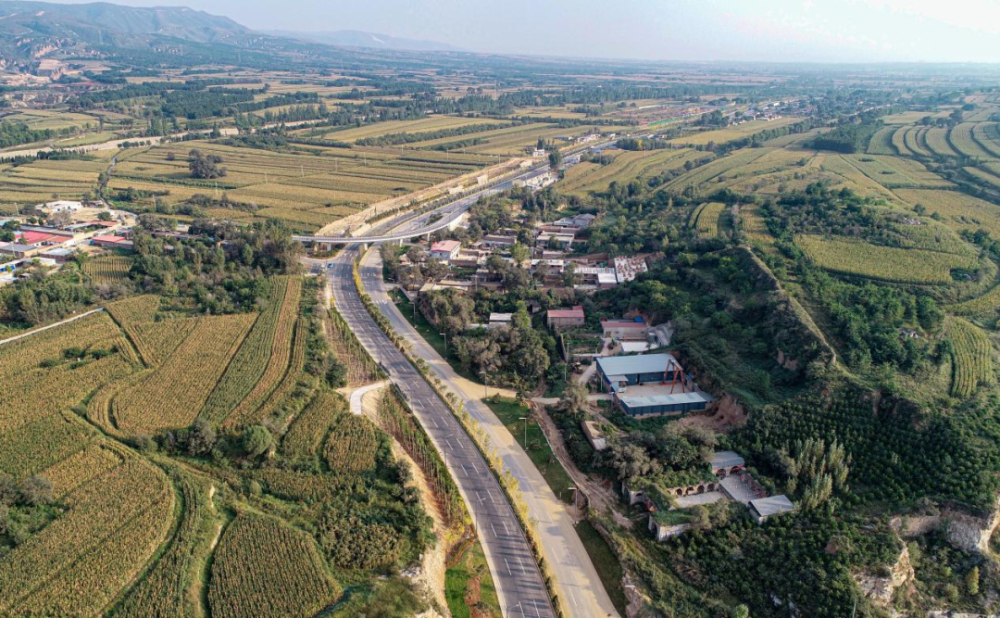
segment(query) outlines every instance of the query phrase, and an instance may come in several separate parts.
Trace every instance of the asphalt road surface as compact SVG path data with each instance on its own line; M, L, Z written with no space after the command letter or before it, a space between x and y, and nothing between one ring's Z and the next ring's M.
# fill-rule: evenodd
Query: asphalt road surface
M353 261L358 255L357 247L351 246L338 255L326 273L333 291L335 305L359 340L376 360L382 364L408 401L415 415L443 457L470 510L493 575L504 616L518 618L554 618L554 612L542 577L520 525L498 482L471 438L429 384L380 329L364 306L354 284L352 270Z
M371 250L361 264L360 273L364 285L373 302L390 321L394 329L411 344L412 353L426 361L431 373L443 381L451 391L460 397L466 410L488 436L499 457L503 460L504 468L512 473L519 485L535 529L541 541L546 560L557 585L557 591L564 607L571 616L605 617L618 615L576 530L566 507L554 493L518 441L480 399L485 393L478 391L470 393L462 388L461 379L447 362L416 331L401 313L389 296L388 289L382 278L382 263L379 253Z

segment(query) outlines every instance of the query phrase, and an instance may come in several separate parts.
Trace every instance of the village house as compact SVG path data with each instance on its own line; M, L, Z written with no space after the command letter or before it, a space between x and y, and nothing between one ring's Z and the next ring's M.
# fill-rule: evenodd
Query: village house
M571 309L552 309L547 312L547 326L554 329L578 327L584 326L585 322L585 314L582 306L575 306Z
M620 341L644 341L648 339L649 333L649 327L641 317L638 317L633 320L617 320L601 319L602 330L604 338L609 338Z
M619 256L614 258L614 264L618 283L624 283L634 280L637 275L648 271L648 267L644 258Z
M449 263L457 256L461 248L461 242L456 240L444 240L433 243L430 248L429 256L434 259Z

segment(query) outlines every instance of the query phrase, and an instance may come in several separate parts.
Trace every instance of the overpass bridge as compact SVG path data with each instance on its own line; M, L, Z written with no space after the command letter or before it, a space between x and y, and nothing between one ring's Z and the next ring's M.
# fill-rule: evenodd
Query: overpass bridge
M510 189L519 181L528 181L550 172L548 161L535 164L525 171L492 186L457 199L428 212L403 215L392 220L392 231L366 235L352 236L330 236L292 235L294 240L307 244L348 245L355 244L373 244L400 241L427 235L447 228L466 212L482 197L495 194ZM579 161L578 155L587 150L597 151L616 143L617 138L589 145L579 150L570 150L563 156L572 157ZM386 226L382 225L378 229L385 230ZM414 221L420 225L413 227Z

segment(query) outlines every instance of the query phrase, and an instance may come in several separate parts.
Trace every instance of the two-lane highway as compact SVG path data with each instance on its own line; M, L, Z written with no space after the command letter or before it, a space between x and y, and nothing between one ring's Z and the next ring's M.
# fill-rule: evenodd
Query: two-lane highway
M429 384L381 330L367 311L355 286L353 278L353 264L358 255L357 247L351 246L337 256L327 274L332 287L335 305L359 340L374 358L386 368L392 381L399 387L417 418L444 459L473 517L477 532L490 565L504 616L511 618L554 618L554 612L542 577L520 525L498 482L471 438Z

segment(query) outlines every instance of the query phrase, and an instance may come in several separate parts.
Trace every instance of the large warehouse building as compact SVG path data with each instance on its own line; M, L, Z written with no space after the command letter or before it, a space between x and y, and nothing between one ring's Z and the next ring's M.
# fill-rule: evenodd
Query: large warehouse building
M672 354L651 354L632 356L602 357L597 359L597 372L603 389L611 393L615 401L624 412L632 416L649 416L681 414L705 409L712 400L710 396L698 389L691 376L684 373L683 369Z

